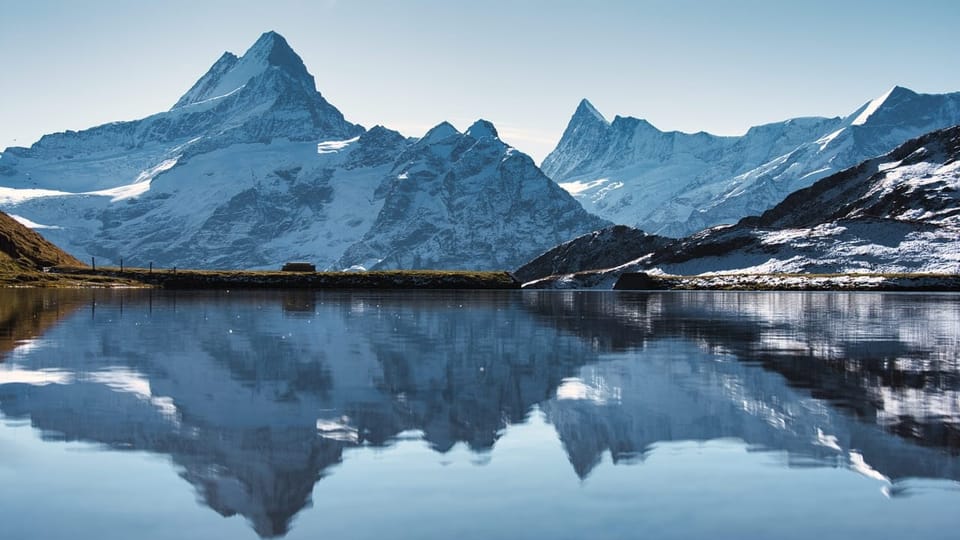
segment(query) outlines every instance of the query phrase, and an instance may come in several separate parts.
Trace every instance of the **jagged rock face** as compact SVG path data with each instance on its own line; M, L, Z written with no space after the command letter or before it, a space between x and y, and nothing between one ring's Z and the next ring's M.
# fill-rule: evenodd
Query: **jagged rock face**
M364 131L362 127L347 122L339 111L327 102L316 89L316 84L301 60L282 37L269 31L228 70L220 74L216 64L174 107L170 112L189 111L195 107L201 108L212 101L225 100L218 108L219 114L229 112L228 126L232 130L205 142L208 149L212 143L222 145L235 143L268 141L279 136L294 141L314 141L348 139L359 135ZM245 79L243 85L234 89L236 83Z
M420 268L475 269L512 268L558 242L604 226L605 222L585 212L579 204L541 173L529 157L504 144L491 124L480 120L462 135L447 123L437 126L400 156L381 192L385 202L377 220L359 243L348 249L339 263L341 267L360 266L373 269Z
M715 227L676 241L615 270L607 270L580 277L580 282L603 286L612 285L611 279L625 271L661 271L671 274L689 275L704 273L758 273L917 272L956 273L960 267L958 251L960 226L960 126L933 132L905 143L890 153L828 177L787 197L783 202L758 216L744 218L737 225Z
M610 144L610 124L588 100L582 99L555 150L544 159L542 166L544 172L555 178L564 178L581 174L595 166Z
M912 137L960 123L960 93L937 95L918 94L904 88L897 87L843 118L799 118L752 128L742 137L719 137L704 133L662 132L641 119L617 117L609 124L588 102L582 102L556 149L542 162L544 171L581 200L587 210L617 223L632 225L659 235L682 236L716 224L732 223L745 216L758 213L780 202L789 193L810 185L817 180L891 150Z
M607 224L583 211L579 204L541 173L528 157L501 143L492 124L480 121L463 135L446 123L418 142L378 125L369 131L348 121L316 91L314 79L283 37L268 31L241 57L226 52L170 110L141 120L46 136L31 148L9 148L0 159L0 206L46 228L51 240L83 258L96 257L98 262L207 268L276 268L290 260L308 260L324 270L359 265L382 268L512 268L554 244Z
M628 262L661 248L670 242L669 238L647 234L637 229L621 225L617 225L586 234L549 250L521 267L514 272L515 277L523 283L557 274L568 274L587 270L611 268Z

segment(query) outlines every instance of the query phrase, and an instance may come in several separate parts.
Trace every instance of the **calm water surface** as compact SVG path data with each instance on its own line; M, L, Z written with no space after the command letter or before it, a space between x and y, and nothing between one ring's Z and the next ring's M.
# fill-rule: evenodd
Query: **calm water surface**
M0 539L382 538L957 538L960 486L960 295L845 293L641 293L536 291L404 293L334 292L207 293L0 290Z

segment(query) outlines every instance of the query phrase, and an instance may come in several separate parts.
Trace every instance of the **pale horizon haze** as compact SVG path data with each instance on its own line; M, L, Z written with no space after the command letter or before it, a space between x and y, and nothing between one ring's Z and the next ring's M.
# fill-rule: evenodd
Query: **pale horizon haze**
M493 1L469 3L432 1L322 1L228 2L223 0L147 2L108 0L80 2L37 0L28 3L1 0L0 5L0 148L31 145L43 134L87 128L114 121L133 120L169 109L225 50L240 55L264 32L272 29L284 36L316 79L319 91L351 121L370 127L380 124L414 137L446 119L462 130L479 117L492 121L505 141L541 161L556 144L580 99L587 98L610 120L616 115L642 117L663 130L739 135L751 126L801 116L843 116L897 84L925 94L960 91L957 29L960 25L960 2L939 0L846 2L692 1Z

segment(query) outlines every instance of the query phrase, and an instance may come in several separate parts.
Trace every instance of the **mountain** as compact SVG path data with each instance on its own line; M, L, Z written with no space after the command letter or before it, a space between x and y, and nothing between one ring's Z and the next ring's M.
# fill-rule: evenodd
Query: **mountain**
M462 134L446 122L438 125L400 155L386 181L378 189L385 202L374 223L361 240L346 250L338 265L342 267L360 266L373 269L424 268L471 268L471 261L483 261L482 266L493 268L513 268L549 247L585 232L601 228L608 223L590 214L538 169L530 157L502 143L492 123L480 120Z
M585 270L609 268L640 257L663 247L669 243L671 239L655 235L649 235L637 229L621 225L615 225L581 236L552 248L533 260L525 264L512 273L520 282L527 282L557 274L568 274Z
M723 137L702 133L662 132L644 120L618 116L610 123L588 102L582 100L555 150L542 162L543 171L577 197L588 211L620 224L632 225L652 233L681 237L710 226L733 222L773 206L794 191L810 185L819 179L889 151L909 139L934 130L960 124L960 94L919 94L905 88L896 87L843 118L798 118L751 128L740 137Z
M39 270L46 266L67 265L83 266L81 262L48 241L43 237L16 219L0 211L0 270L12 270L16 271L33 270Z
M418 141L380 126L368 130L350 122L316 90L316 81L283 37L267 31L241 56L225 53L169 110L140 120L109 124L82 131L48 135L29 148L8 148L0 157L0 207L42 227L52 241L84 259L93 255L105 264L123 262L133 266L220 268L275 268L290 260L308 260L322 267L511 269L559 242L609 224L585 212L577 202L540 172L529 157L501 142L493 125L480 121L462 135L445 123Z
M350 123L316 91L315 81L281 35L268 31L260 37L241 58L227 52L170 110L140 120L112 123L79 132L69 131L44 136L30 148L8 148L0 161L0 174L4 187L61 190L73 193L114 189L136 183L144 184L157 175L194 156L237 143L267 143L276 138L308 142L356 137L364 131L362 127Z
M681 275L708 273L780 273L913 272L956 273L960 267L960 125L930 133L904 143L891 152L820 180L810 187L796 191L779 204L760 215L743 218L736 225L718 226L675 241L662 248L617 268L579 277L595 284L606 284L623 271L650 271Z

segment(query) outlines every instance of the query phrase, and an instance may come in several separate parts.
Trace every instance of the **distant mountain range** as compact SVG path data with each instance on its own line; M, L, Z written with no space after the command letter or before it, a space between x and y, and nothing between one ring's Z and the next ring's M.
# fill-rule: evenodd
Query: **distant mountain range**
M577 202L542 173L529 157L502 142L492 124L480 120L463 134L444 122L416 141L380 126L369 130L350 122L319 93L303 62L280 35L268 31L241 58L226 52L170 110L136 121L113 123L82 131L48 135L29 148L8 148L0 158L0 207L24 223L43 228L43 234L78 257L116 264L122 257L128 265L239 268L274 268L288 260L310 260L322 268L448 268L499 269L516 267L554 245L610 223L586 213Z
M644 120L619 116L608 122L586 99L581 102L556 148L539 168L527 155L503 142L493 124L480 119L462 133L445 121L415 140L379 125L370 129L351 123L316 90L316 81L282 36L267 31L241 57L227 52L168 110L143 119L44 136L30 148L8 148L0 157L0 209L81 259L138 266L257 269L274 268L289 260L308 260L322 269L512 269L526 278L608 266L663 249L674 250L656 261L688 272L733 269L728 265L675 265L692 246L721 233L702 229L761 213L818 180L881 155L922 134L960 123L960 93L928 95L897 86L843 118L801 118L755 127L739 138L660 131ZM945 246L931 260L911 259L912 244L900 244L871 259L847 252L827 254L827 243L808 244L788 265L783 257L732 257L729 263L769 270L886 268L943 270L951 265ZM803 210L792 197L778 211L783 223L802 215L806 222L834 223L823 207ZM904 216L891 216L897 227L870 225L870 245L887 245L906 234ZM938 215L911 214L909 227L944 231L953 225L936 221ZM910 179L926 173L894 167ZM695 234L681 248L669 240ZM950 164L924 155L925 163Z
M683 275L706 273L784 273L907 272L959 273L960 267L960 125L930 133L906 142L891 152L830 176L792 194L779 204L757 216L746 217L734 225L718 226L669 243L635 259L626 254L610 268L566 280L566 286L588 282L609 286L616 277L626 271L649 271ZM605 253L619 253L618 240L590 248ZM590 260L590 253L578 253L579 258ZM567 271L589 270L582 266Z
M919 94L897 86L843 118L798 118L751 128L743 137L724 137L703 133L662 132L643 119L617 116L610 123L586 100L582 100L557 146L542 163L543 171L577 197L587 210L613 222L637 227L649 233L681 237L714 225L734 222L743 217L765 211L795 191L813 184L816 180L888 152L909 139L928 132L960 124L960 93L936 95Z

